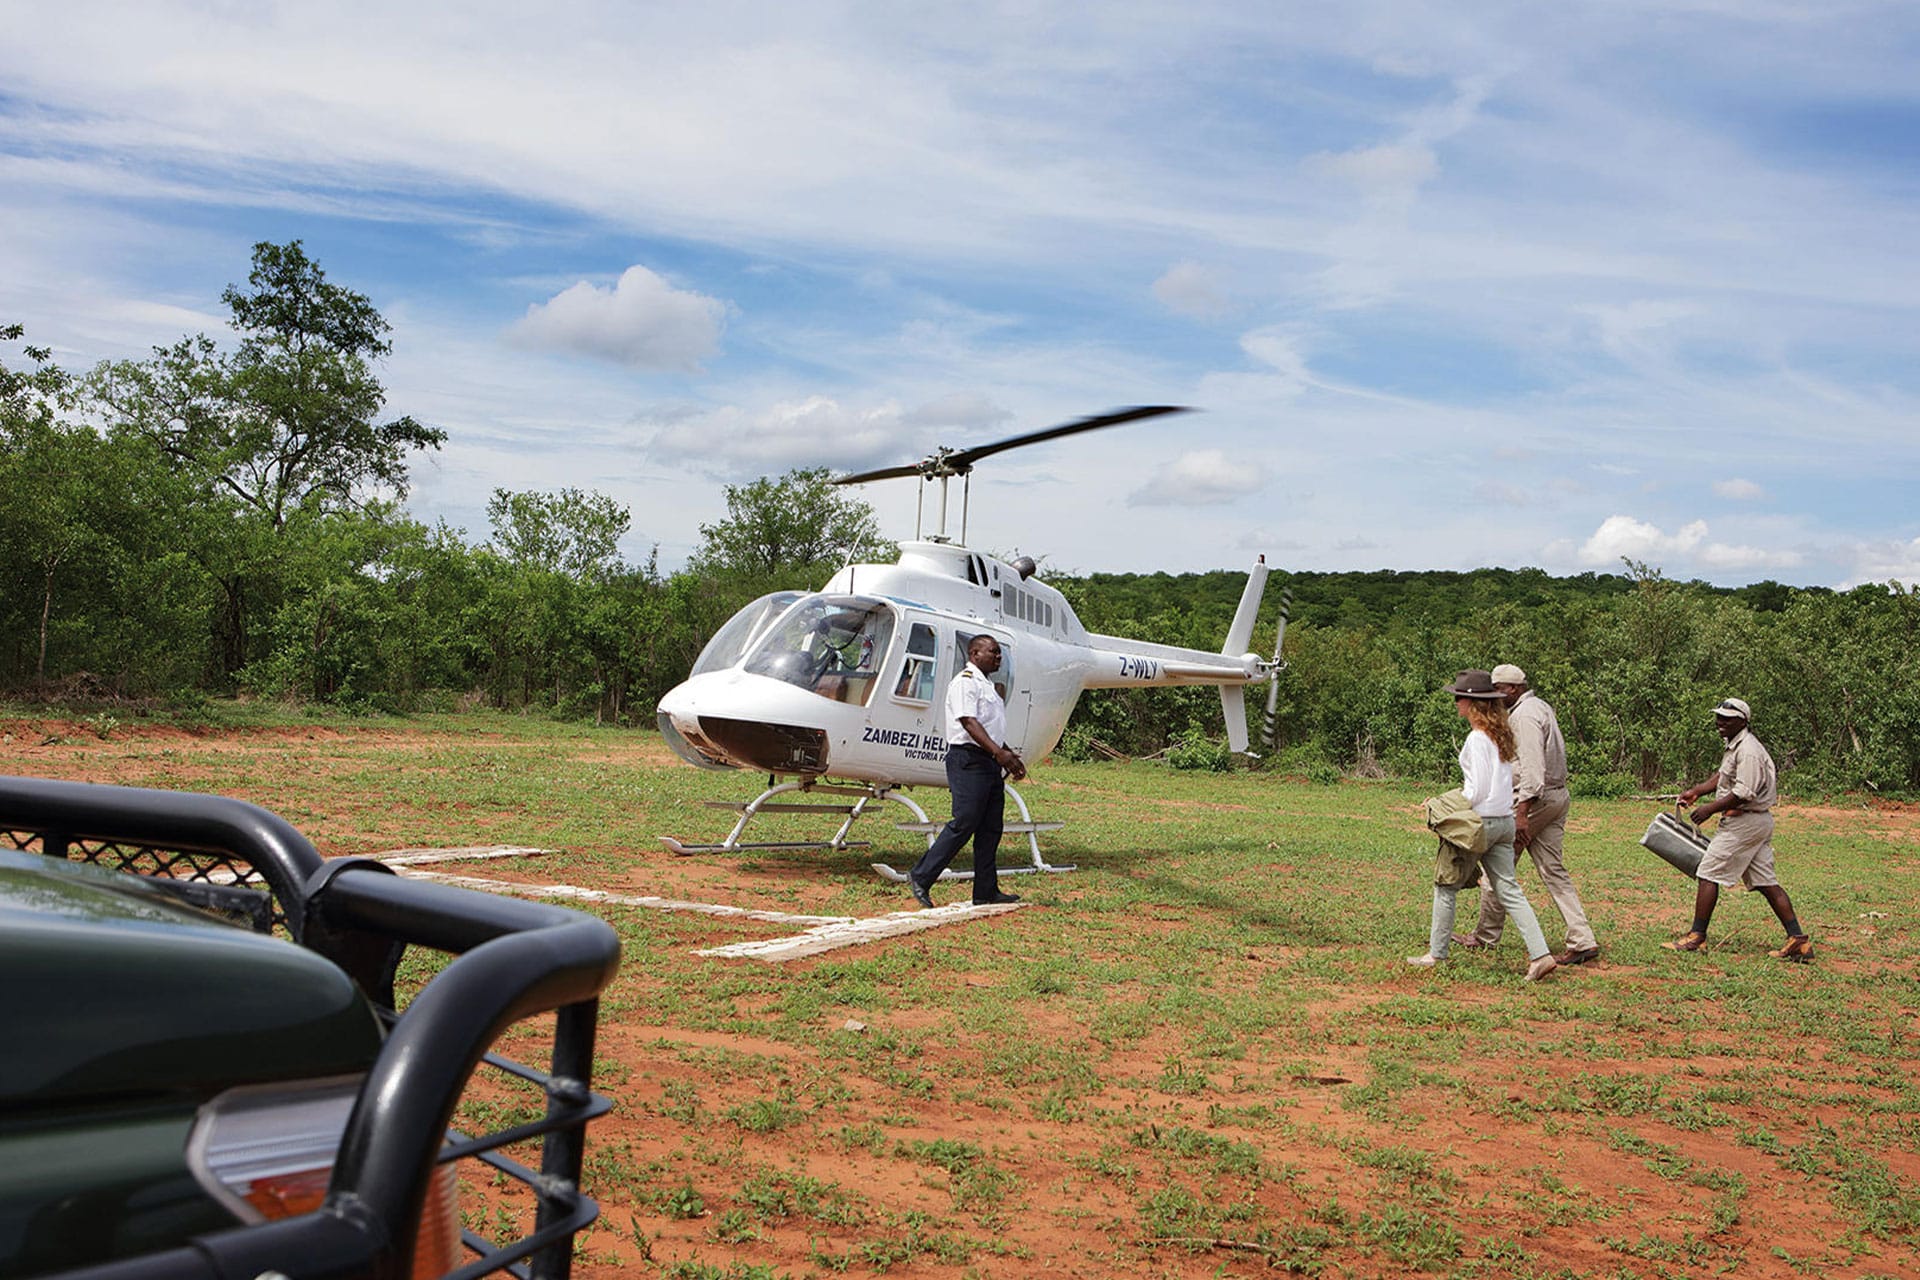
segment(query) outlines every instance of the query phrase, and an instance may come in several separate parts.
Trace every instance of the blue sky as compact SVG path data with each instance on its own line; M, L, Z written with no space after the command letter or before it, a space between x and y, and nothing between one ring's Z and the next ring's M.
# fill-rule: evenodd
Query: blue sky
M0 313L77 370L198 331L224 335L220 289L245 277L254 241L300 239L333 279L368 294L393 325L388 407L446 429L448 446L416 461L409 509L483 539L493 489L601 489L633 510L629 555L678 565L723 510L722 485L807 464L860 471L1140 402L1204 410L996 456L974 475L971 541L1070 571L1239 568L1257 551L1291 569L1538 567L1564 574L1646 560L1674 577L1837 585L1920 576L1920 8L1877 0L1505 3L784 4L93 4L0 3ZM897 480L860 489L895 537L913 532L915 485Z

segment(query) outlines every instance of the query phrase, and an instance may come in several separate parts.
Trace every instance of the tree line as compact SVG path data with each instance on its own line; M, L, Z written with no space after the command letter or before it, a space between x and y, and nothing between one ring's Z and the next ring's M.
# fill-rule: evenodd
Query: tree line
M1910 792L1920 787L1920 591L1900 584L1868 585L1844 592L1766 583L1736 590L1668 579L1655 567L1628 562L1623 573L1554 579L1536 570L1435 574L1273 574L1267 596L1291 590L1295 598L1277 690L1275 765L1314 776L1446 776L1462 733L1450 700L1436 693L1460 669L1515 662L1555 708L1566 736L1574 788L1592 795L1650 791L1701 778L1718 766L1720 748L1710 709L1727 695L1752 703L1756 728L1795 789ZM1063 585L1084 622L1097 631L1147 634L1198 647L1216 647L1231 618L1240 574L1180 577L1141 591L1139 581L1088 579ZM1066 749L1084 754L1090 745L1192 744L1217 732L1218 702L1209 691L1184 691L1171 700L1132 690L1089 694L1076 715ZM1262 717L1257 693L1248 702L1256 742ZM1189 750L1202 763L1218 764L1217 752Z
M0 692L69 704L128 698L185 706L236 694L397 713L481 705L650 727L656 700L686 674L706 639L742 604L770 590L817 585L845 560L891 558L871 509L809 470L735 486L686 567L671 574L621 558L631 513L596 491L494 492L485 539L413 519L404 506L411 460L445 443L444 431L387 411L376 365L389 353L388 325L365 296L332 282L298 243L256 245L248 281L223 293L234 337L184 336L140 359L71 372L30 344L0 380ZM1560 712L1577 786L1604 791L1660 787L1710 771L1718 756L1706 709L1729 693L1748 698L1791 787L1908 790L1920 787L1920 600L1898 583L1839 592L1769 583L1727 591L1627 563L1624 573L1555 578L1537 570L1273 575L1257 647L1270 650L1280 594L1293 596L1274 746L1262 763L1313 776L1443 776L1459 732L1440 687L1458 668L1517 662ZM1214 649L1226 631L1244 576L1225 573L1049 575L1091 630ZM1062 751L1154 755L1209 767L1225 764L1217 698L1210 690L1105 691L1082 698ZM0 326L0 341L25 344L23 326ZM1258 742L1263 697L1248 699Z

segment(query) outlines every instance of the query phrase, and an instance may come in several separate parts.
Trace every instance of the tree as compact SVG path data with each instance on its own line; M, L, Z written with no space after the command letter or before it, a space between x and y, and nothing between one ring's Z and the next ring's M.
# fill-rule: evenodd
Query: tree
M266 643L265 625L285 598L285 533L294 522L327 518L406 491L408 455L415 449L438 448L446 434L405 417L379 422L386 395L370 364L389 353L388 326L365 296L331 283L295 240L284 246L257 243L247 289L232 285L223 295L241 342L227 354L203 333L155 349L151 361L103 363L87 378L87 391L114 433L137 437L158 450L181 492L178 538L219 588L214 624L220 668L228 677L240 671Z
M552 494L495 489L488 505L488 517L494 531L493 545L509 562L586 581L607 579L621 570L618 543L631 526L630 511L607 495L567 488Z
M329 282L296 240L286 245L255 244L249 292L232 285L222 294L241 340L237 351L223 355L205 334L182 339L171 347L156 347L153 361L103 364L90 380L94 394L116 422L150 436L176 465L212 489L223 490L278 531L300 509L337 509L363 500L372 488L405 495L410 451L440 447L446 434L407 417L377 422L386 395L370 364L389 353L388 326L365 296Z
M85 535L86 527L80 516L85 484L92 471L83 455L86 441L56 421L56 408L69 397L69 375L49 362L50 350L27 345L25 352L36 368L18 373L0 365L0 485L10 497L0 529L10 558L30 563L39 577L40 605L34 678L45 680L47 643L56 575ZM0 327L0 341L20 340L25 330L18 323Z
M23 351L36 368L23 372L12 371L0 363L0 432L8 433L30 422L51 423L58 407L67 403L71 392L71 378L65 371L50 363L51 350L26 344ZM24 335L24 326L17 322L0 326L0 342L19 341Z
M790 584L824 576L847 562L876 562L892 559L896 548L882 536L871 506L830 483L827 469L795 469L776 479L761 478L746 485L725 487L728 516L715 524L699 526L703 539L689 565L698 574L737 575L755 579L785 578Z

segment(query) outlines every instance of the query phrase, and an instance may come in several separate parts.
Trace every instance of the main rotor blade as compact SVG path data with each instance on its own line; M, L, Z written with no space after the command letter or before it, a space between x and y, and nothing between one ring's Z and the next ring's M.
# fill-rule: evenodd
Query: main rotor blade
M940 450L920 462L880 468L835 478L830 483L837 485L859 484L877 480L916 476L924 479L965 475L978 460L1009 449L1042 442L1082 432L1161 415L1189 411L1183 406L1137 406L957 451Z
M955 473L963 473L979 460L1005 450L1145 418L1186 411L1186 406L1137 406L1103 415L1095 416L988 444L958 451L946 460Z
M835 478L829 482L834 485L849 485L890 478L900 478L921 475L924 464L915 464L897 465Z

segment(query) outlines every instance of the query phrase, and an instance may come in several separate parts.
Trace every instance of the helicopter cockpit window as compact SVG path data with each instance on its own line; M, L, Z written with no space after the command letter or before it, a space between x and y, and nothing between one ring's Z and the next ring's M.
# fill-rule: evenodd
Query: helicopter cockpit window
M697 675L734 666L768 625L805 593L797 591L783 591L765 595L743 608L721 627L703 649L693 666L691 674Z
M748 672L778 679L837 701L865 705L871 696L879 662L885 657L894 631L893 609L880 601L858 597L823 596L804 599L785 614L751 650L744 665Z
M910 629L906 654L894 694L897 699L927 703L932 700L936 678L936 638L933 629L924 623L914 623Z

